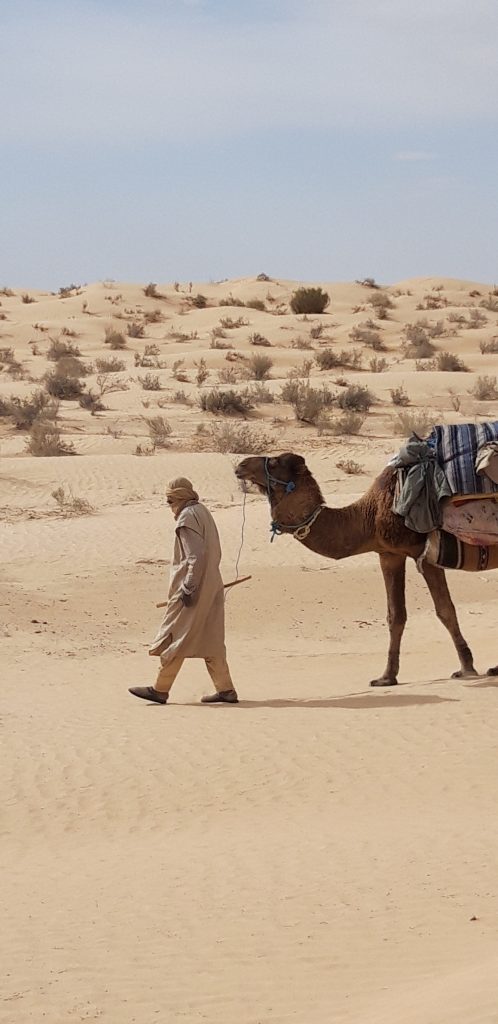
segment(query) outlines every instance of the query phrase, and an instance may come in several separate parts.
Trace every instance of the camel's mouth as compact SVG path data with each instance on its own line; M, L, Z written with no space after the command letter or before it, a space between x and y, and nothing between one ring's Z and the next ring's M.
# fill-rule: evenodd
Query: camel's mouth
M235 476L243 486L254 486L259 490L265 492L266 489L264 479L261 479L261 473L258 471L260 466L248 465L248 460L244 460L235 467ZM253 461L251 458L251 464Z

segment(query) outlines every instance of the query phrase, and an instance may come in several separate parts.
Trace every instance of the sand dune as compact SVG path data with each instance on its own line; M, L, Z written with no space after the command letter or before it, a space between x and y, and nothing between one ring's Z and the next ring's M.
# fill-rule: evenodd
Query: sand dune
M450 680L456 657L420 577L411 566L408 582L409 617L398 689L373 692L367 681L384 666L386 638L383 584L374 554L332 564L284 537L269 544L269 513L264 497L249 493L245 504L232 470L240 455L213 450L212 424L242 422L277 449L303 452L330 504L345 504L361 494L402 441L389 391L403 384L412 403L404 410L450 420L496 417L496 402L469 395L480 375L496 375L497 355L479 349L498 335L498 313L480 305L493 289L489 284L425 278L389 286L390 319L377 322L388 367L378 374L367 367L375 352L361 343L363 369L310 370L312 385L339 391L338 377L370 387L377 399L356 436L300 424L279 396L288 373L323 350L359 347L348 337L354 326L373 317L370 289L356 283L321 284L332 296L329 312L304 322L287 310L296 282L239 281L156 287L161 298L146 298L142 284L97 283L67 295L0 295L0 348L11 348L22 370L13 374L8 358L0 375L0 399L30 395L53 364L46 358L51 337L78 345L85 364L114 355L126 364L117 376L128 388L103 395L106 409L93 416L74 401L62 401L57 418L63 441L73 441L77 457L34 457L26 452L27 432L0 416L3 689L0 694L3 898L1 1024L101 1020L109 1024L167 1022L239 1024L491 1024L497 1018L496 962L496 684L484 676L475 682ZM203 665L193 661L178 679L168 708L144 705L128 696L127 686L154 681L155 663L146 652L167 580L173 525L162 499L164 481L180 472L190 475L215 515L222 536L225 580L238 570L254 577L227 599L227 643L241 701L238 707L202 707L198 697L210 687ZM449 578L463 629L482 672L497 660L498 573L455 574ZM257 405L246 421L216 418L201 410L197 397L217 384L220 369L239 365L237 388L255 388L242 372L253 352L268 354L273 361L268 388L277 400ZM417 371L403 348L406 325L421 318L445 324L433 344L463 359L469 372ZM145 417L165 415L172 429L165 448L139 458L136 446L151 447ZM144 323L146 338L127 338L125 349L110 352L103 339L106 325L125 332L131 322ZM59 487L93 506L92 515L60 510L52 494ZM226 316L250 321L218 339L234 349L211 348L212 332ZM135 355L153 343L163 366L135 367ZM227 298L264 301L265 310L217 304ZM163 390L145 392L138 377L157 373ZM272 347L254 348L249 335L264 334ZM347 459L361 464L358 476L337 466ZM203 357L210 377L198 387L196 376ZM468 327L471 309L480 310L486 323ZM207 308L190 308L189 296L205 295ZM143 313L158 308L163 319L146 323ZM300 334L313 348L291 347ZM95 366L85 388L97 388ZM326 337L309 338L319 322ZM440 307L420 310L430 296ZM174 401L180 389L192 404Z

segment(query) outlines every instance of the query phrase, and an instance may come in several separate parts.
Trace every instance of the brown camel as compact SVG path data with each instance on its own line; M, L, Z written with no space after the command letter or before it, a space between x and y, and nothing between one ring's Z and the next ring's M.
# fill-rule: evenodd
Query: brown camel
M291 534L309 549L325 557L340 559L366 552L378 552L386 590L390 641L386 669L380 677L371 681L372 686L396 686L401 641L407 617L405 599L405 570L407 557L417 559L423 552L426 536L407 530L402 517L392 512L396 472L387 466L361 499L343 508L323 507L323 495L301 456L291 453L285 453L275 457L249 457L239 463L235 471L239 480L253 483L269 497L274 532ZM449 592L444 570L424 563L421 570L434 603L437 616L450 633L460 661L461 669L453 674L453 678L468 678L477 676L471 651L460 630L454 605ZM491 675L498 675L498 666L487 671Z

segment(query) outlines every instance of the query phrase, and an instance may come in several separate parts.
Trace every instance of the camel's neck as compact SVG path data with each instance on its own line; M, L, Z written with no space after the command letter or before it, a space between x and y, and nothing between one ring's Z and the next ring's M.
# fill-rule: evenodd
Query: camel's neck
M336 509L324 507L311 527L309 534L301 541L307 548L325 557L340 559L373 550L374 525L369 514L368 505L363 498L348 506ZM317 486L316 493L308 491L305 495L298 492L282 497L272 497L271 505L273 521L283 527L295 527L306 521L313 513L323 500L320 492Z

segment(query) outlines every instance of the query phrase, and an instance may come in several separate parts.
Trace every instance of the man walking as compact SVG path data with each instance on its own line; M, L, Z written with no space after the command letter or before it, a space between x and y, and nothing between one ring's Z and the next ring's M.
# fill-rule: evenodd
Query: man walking
M130 687L129 692L140 698L162 704L167 703L170 690L183 663L186 658L203 658L216 692L201 699L203 703L238 703L238 697L232 682L226 657L224 613L224 590L219 568L221 553L218 531L211 513L200 501L197 493L188 479L182 477L171 481L166 488L166 500L176 520L174 548L167 607L162 623L149 651L151 655L160 657L161 666L154 686Z

